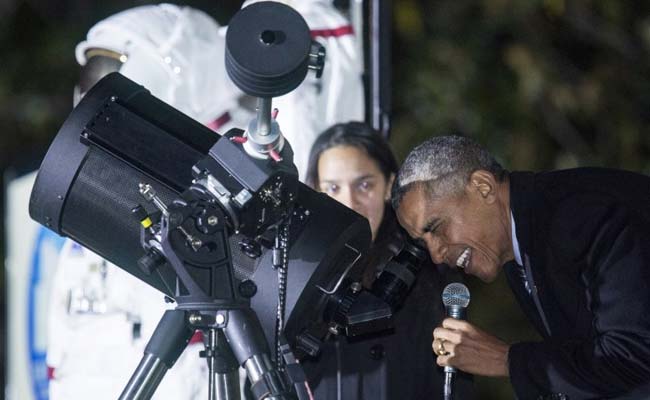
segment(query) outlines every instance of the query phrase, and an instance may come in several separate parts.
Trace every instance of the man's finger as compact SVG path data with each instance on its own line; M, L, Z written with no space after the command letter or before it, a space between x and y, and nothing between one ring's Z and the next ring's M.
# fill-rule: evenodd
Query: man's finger
M439 339L435 339L432 343L432 349L434 353L438 356L446 356L455 354L456 344L446 340L437 338Z
M443 367L448 366L448 356L438 356L436 360L437 365Z
M454 343L459 343L461 339L461 332L443 328L439 327L434 330L434 339L442 339Z
M448 331L448 329L440 327L436 327L433 331L433 338L435 339L439 337L444 331Z
M442 327L448 329L453 330L457 330L467 332L474 328L470 323L464 320L459 320L452 318L447 318L442 321Z

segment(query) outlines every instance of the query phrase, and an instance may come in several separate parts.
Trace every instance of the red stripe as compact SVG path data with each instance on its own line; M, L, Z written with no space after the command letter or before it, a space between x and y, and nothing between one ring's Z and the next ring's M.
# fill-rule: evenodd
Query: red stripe
M211 129L215 131L216 131L225 124L231 120L231 117L228 112L223 113L220 117L205 125Z
M47 366L47 376L48 380L52 380L55 379L55 368L50 366Z
M190 339L189 344L200 343L204 342L203 341L203 335L201 331L199 330L197 330Z
M312 38L322 37L326 38L333 37L339 37L347 35L353 34L354 32L352 25L345 25L340 27L331 29L316 29L310 31Z

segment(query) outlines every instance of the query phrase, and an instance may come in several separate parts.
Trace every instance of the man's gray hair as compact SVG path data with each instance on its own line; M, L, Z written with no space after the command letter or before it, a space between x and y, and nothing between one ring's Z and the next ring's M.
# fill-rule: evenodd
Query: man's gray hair
M460 193L468 182L472 173L478 170L485 170L492 173L499 182L505 178L506 172L503 168L487 150L471 139L459 136L442 136L432 138L419 145L410 152L400 169L392 189L392 206L396 211L404 195L409 191L420 185L424 185L428 195L438 197Z

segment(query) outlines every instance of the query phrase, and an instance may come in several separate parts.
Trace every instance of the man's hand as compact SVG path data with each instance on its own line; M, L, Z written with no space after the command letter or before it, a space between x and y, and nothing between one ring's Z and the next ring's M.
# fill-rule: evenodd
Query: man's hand
M441 327L436 328L433 333L434 340L432 346L434 353L438 355L437 364L441 366L451 366L466 372L477 375L497 377L508 377L508 357L509 345L489 334L480 330L464 320L458 320L451 318L446 318L442 323ZM435 351L440 349L440 340L448 355L440 355Z

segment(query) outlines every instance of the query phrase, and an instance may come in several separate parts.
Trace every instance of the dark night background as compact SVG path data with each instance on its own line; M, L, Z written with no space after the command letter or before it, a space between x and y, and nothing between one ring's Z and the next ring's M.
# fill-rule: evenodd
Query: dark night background
M614 167L650 173L650 2L594 0L394 0L393 7L393 126L391 141L400 159L416 144L433 135L456 133L474 137L495 153L507 168L539 170L591 165ZM121 10L150 2L60 0L55 2L2 0L0 4L0 167L4 179L36 169L48 145L71 109L72 91L78 72L73 49L95 22ZM535 337L514 303L503 279L488 286L469 278L472 295L469 318L479 326L511 342ZM234 0L181 2L204 10L224 25L242 2ZM513 397L506 380L476 378L483 399L505 399ZM2 307L2 337L5 327L5 268L0 276ZM4 212L0 218L0 234L4 233ZM0 260L4 260L4 243L0 241ZM4 388L4 361L0 377ZM6 353L3 339L2 360Z

